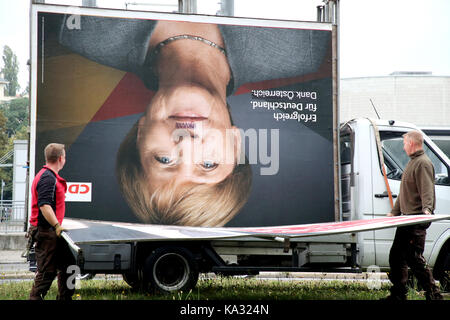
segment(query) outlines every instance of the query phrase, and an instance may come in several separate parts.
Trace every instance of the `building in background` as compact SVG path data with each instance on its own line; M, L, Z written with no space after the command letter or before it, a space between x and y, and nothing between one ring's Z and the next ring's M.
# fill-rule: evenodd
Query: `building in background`
M9 83L8 81L4 79L3 73L0 73L0 102L9 100L9 98L5 96L5 88L8 83Z
M387 76L351 78L341 79L340 84L340 121L343 122L355 118L362 117L377 118L377 114L383 119L389 119L414 123L419 126L448 126L450 122L450 76L434 76L429 72L395 72Z
M27 176L27 170L28 148L28 140L14 140L13 171L13 193L12 198L13 202L18 203L25 203L26 198Z

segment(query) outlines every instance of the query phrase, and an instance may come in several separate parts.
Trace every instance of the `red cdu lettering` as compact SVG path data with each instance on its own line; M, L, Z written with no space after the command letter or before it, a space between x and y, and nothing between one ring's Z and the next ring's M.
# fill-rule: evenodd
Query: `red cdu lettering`
M90 188L89 185L85 184L71 184L68 189L68 192L74 194L86 194L90 192Z
M79 186L80 188L79 184L73 184L71 185L70 185L68 189L69 193L77 194L79 191Z
M69 182L67 183L68 187L66 194L66 202L91 202L92 198L91 196L92 190L92 183L90 182Z
M81 191L80 189L80 194L87 194L90 190L89 186L85 184L81 184L80 187Z

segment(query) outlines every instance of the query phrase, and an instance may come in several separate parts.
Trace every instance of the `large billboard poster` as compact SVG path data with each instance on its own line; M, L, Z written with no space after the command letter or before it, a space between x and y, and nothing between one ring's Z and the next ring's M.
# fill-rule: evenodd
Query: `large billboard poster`
M334 143L332 41L332 27L327 24L120 11L36 5L33 9L32 54L32 140L32 175L44 165L43 149L50 142L64 143L66 147L66 164L59 174L69 182L66 198L66 216L74 218L172 225L207 226L268 226L335 221L335 175L333 161Z

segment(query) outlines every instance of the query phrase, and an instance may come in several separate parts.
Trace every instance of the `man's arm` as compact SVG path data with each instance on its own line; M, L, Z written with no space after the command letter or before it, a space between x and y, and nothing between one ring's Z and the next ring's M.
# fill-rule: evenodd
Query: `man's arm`
M434 169L431 163L421 163L416 170L415 175L417 187L421 198L422 204L422 209L423 213L428 215L433 213L434 208L435 192L434 187L435 189L434 182Z
M54 211L50 205L46 204L45 204L41 206L40 209L44 217L51 226L55 226L58 222L59 223L54 212Z
M65 229L61 227L51 206L47 204L46 204L42 206L41 205L40 209L44 217L50 225L54 227L57 235L59 237L61 236L61 232L65 230Z

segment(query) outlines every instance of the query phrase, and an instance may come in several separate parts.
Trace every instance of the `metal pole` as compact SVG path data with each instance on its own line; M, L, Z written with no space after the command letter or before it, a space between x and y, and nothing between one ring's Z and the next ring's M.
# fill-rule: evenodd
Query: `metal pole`
M328 0L324 0L325 3L324 8L324 21L322 22L329 22L329 11L330 7L329 6L329 2Z
M340 60L340 32L339 28L340 20L339 22L340 5L339 0L333 0L333 16L332 21L335 32L335 45L333 50L335 50L334 56L335 56L334 66L334 70L336 74L334 98L336 103L336 113L337 137L337 154L340 155L340 145L339 141L340 135L339 129L340 119L340 68L339 64ZM339 202L338 204L339 220L343 222L342 201L342 185L338 182L338 190ZM339 181L342 174L341 160L338 156L338 177Z
M317 22L324 22L324 6L322 5L318 6L317 7Z
M339 0L328 0L327 3L328 11L327 22L329 22L335 25L337 25L338 13L338 9L339 5L338 4Z
M0 213L3 218L3 196L4 186L5 184L3 178L1 181L1 194L0 209Z
M320 22L326 22L331 23L335 25L337 24L339 7L338 2L340 0L324 0L324 5L317 6L317 21Z
M97 7L96 2L96 0L82 0L82 6L87 7Z
M178 1L179 5L179 13L184 13L193 14L197 13L197 0L180 0Z
M217 12L217 15L226 16L234 16L234 0L221 0L220 3L221 7L220 11Z

